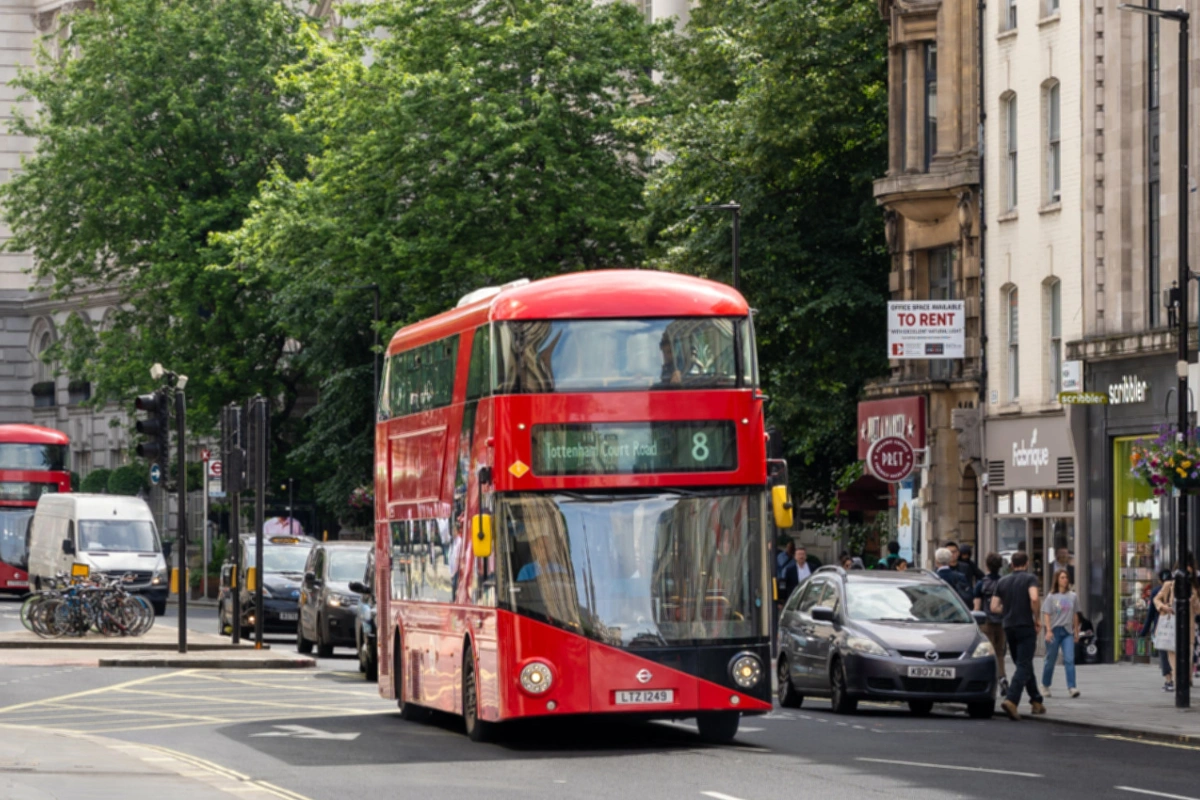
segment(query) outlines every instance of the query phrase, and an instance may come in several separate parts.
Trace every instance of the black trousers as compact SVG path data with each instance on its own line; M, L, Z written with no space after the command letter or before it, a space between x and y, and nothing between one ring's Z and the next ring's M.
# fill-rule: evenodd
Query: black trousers
M1008 700L1019 705L1023 690L1027 692L1031 702L1042 702L1043 698L1039 691L1033 666L1033 660L1037 646L1037 629L1031 626L1005 628L1008 649L1016 666L1007 695Z

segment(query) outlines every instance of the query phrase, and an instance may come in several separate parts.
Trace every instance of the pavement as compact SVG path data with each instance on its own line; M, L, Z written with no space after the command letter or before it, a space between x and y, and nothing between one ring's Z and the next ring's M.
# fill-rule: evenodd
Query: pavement
M1182 710L1175 708L1175 694L1162 691L1163 678L1156 662L1152 664L1077 665L1077 686L1081 694L1077 699L1068 696L1064 670L1060 665L1056 670L1052 682L1050 697L1046 699L1047 715L1039 717L1027 716L1028 698L1024 699L1022 709L1024 719L1080 726L1121 735L1130 735L1163 741L1200 744L1200 690L1192 689L1192 709ZM1043 659L1035 659L1035 673L1040 681ZM1013 664L1008 663L1008 676L1012 676Z
M191 756L159 746L132 743L96 736L52 732L23 726L18 729L9 728L9 734L0 738L0 796L10 800L44 800L48 798L86 798L90 800L127 800L131 796L168 797L174 800L230 800L231 796L256 800L294 800L298 796L281 788Z

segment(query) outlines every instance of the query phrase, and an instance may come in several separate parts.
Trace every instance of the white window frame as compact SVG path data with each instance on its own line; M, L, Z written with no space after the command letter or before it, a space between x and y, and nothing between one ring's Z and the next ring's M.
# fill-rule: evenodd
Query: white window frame
M1017 96L1013 93L1004 101L1005 115L1005 147L1006 157L1005 164L1006 174L1005 197L1005 211L1015 211L1018 206L1019 191L1018 154Z
M1060 84L1056 81L1047 87L1046 124L1047 203L1061 203L1061 99Z
M1004 295L1006 314L1006 341L1008 353L1007 386L1007 397L1010 402L1017 402L1020 397L1019 344L1019 295L1018 290L1015 286L1009 288Z

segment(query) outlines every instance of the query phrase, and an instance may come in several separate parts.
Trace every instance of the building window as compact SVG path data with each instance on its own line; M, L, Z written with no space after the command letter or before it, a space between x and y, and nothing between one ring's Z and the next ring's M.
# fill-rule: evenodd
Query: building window
M937 152L937 47L935 43L926 44L924 69L925 131L925 156L924 167L927 172L930 167L932 156Z
M1017 121L1017 97L1012 94L1005 103L1006 125L1006 141L1005 145L1006 153L1006 210L1011 211L1017 209L1018 190Z
M929 300L955 300L954 271L954 249L950 247L943 247L928 251L929 289ZM931 359L930 364L930 378L936 380L948 380L952 377L953 361L949 359Z
M1061 291L1061 282L1056 280L1048 287L1049 325L1049 384L1052 399L1056 399L1061 389L1062 358Z
M1047 16L1051 16L1059 12L1059 0L1047 0L1046 5L1046 10Z
M1051 203L1061 202L1061 153L1060 130L1060 86L1056 81L1047 90L1046 148L1047 168L1047 201Z
M1006 13L1004 30L1015 30L1017 27L1017 4L1016 0L1008 0L1003 7Z
M1007 313L1006 317L1007 329L1008 364L1008 389L1007 394L1010 402L1015 402L1019 397L1019 350L1018 339L1019 331L1018 308L1018 289L1014 287L1008 290L1006 299Z

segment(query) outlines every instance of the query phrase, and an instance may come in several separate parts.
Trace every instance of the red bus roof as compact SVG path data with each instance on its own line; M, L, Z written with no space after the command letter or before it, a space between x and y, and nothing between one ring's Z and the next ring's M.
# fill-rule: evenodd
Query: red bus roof
M696 277L654 270L597 270L556 276L501 290L474 303L450 310L402 329L395 334L388 348L389 354L477 326L488 320L541 320L558 319L717 316L736 317L749 315L749 306L740 293L727 285Z
M0 443L50 444L55 445L69 445L69 437L58 430L29 424L0 424Z

